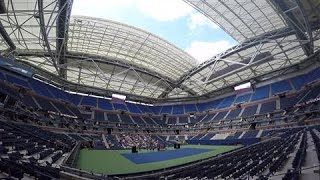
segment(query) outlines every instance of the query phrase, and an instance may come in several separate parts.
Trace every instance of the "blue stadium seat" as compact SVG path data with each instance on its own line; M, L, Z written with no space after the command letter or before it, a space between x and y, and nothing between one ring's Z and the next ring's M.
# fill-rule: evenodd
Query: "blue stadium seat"
M41 107L42 109L55 112L58 112L58 110L53 107L49 100L41 97L34 97L38 103Z
M39 81L32 79L30 79L29 82L32 88L36 93L40 95L45 96L52 98L54 98L52 94L48 91L47 87L48 85Z
M251 102L254 101L260 100L264 99L269 98L269 92L270 86L268 85L264 86L263 86L255 89L255 91L252 95Z
M32 97L28 96L25 96L21 98L22 101L26 106L36 108L40 108L38 106L34 101Z
M157 122L155 122L152 118L148 117L143 117L143 120L148 124L157 124Z
M151 111L155 114L157 115L160 114L162 107L163 106L150 106Z
M107 120L111 122L120 122L120 121L117 114L107 113L109 114L104 114L107 116Z
M184 105L173 105L172 115L173 114L185 114L184 107Z
M122 121L122 123L133 123L133 122L130 116L126 114L119 114L119 116Z
M101 121L105 121L104 112L102 111L94 111L94 120Z
M202 140L209 140L216 135L214 134L216 133L209 133L207 134L200 139Z
M83 105L95 107L97 106L97 98L89 96L83 96L81 103L81 105Z
M220 106L220 105L224 99L220 99L216 100L213 101L209 102L208 103L207 107L209 111L210 108L211 109L215 109L219 108L217 107ZM228 101L230 100L226 100ZM229 102L225 102L227 103Z
M127 107L129 111L130 112L134 113L138 113L141 114L142 113L140 109L135 105L137 104L130 103L126 103Z
M272 112L276 110L276 101L270 101L272 102L263 103L261 106L260 111L259 113L261 114L268 113Z
M177 124L177 117L168 117L168 122L167 120L168 124Z
M27 80L22 80L24 79L20 78L7 74L6 77L7 75L7 80L12 83L21 87L28 88L26 89L31 89L29 85Z
M6 80L6 79L5 75L1 72L0 73L0 80L3 80L1 81L5 80Z
M114 110L112 105L110 101L110 100L100 98L96 99L98 100L98 108L106 110Z
M119 110L128 111L128 108L127 110L126 104L114 103L112 103L115 110Z
M319 80L320 78L320 68L316 68L318 69L312 70L312 71L305 74L301 75L291 78L291 81L296 90L299 90L305 85L316 80Z
M173 106L171 105L167 105L169 106L163 106L161 110L160 114L172 114L172 112Z
M318 96L320 93L320 89L319 87L315 87L313 88L304 94L306 95L304 96L303 97L299 102L299 103L304 102L306 102L317 97L318 97Z
M274 95L285 92L293 90L292 89L292 88L288 80L285 80L277 82L271 84L271 94Z
M68 110L65 105L65 104L60 103L62 102L55 102L53 101L51 102L61 113L69 115L73 115L73 113Z
M239 108L231 110L226 118L227 119L232 119L238 117L238 116L240 113L242 109L243 108Z
M140 124L146 124L144 120L139 116L131 116L131 117L135 123Z
M144 105L140 104L136 104L137 108L143 113L145 113L149 114L153 113L150 108L151 106Z
M219 103L218 109L229 107L232 105L235 99L235 95L231 96L226 97L220 104Z
M252 97L252 93L248 94L246 94L238 96L236 98L234 103L245 103L249 101L250 101L251 95Z
M224 112L220 112L214 117L213 121L218 121L223 120L226 115L228 111L222 111Z
M179 117L179 121L177 122L182 123L188 123L188 117L186 116L184 117Z
M75 106L79 105L79 103L80 103L83 96L76 94L74 94L68 93L68 98L70 101L71 102L75 105L77 105Z
M208 106L209 102L205 102L207 103L197 103L196 105L199 111L200 112L204 112L208 110Z
M313 70L310 72L309 72L307 76L308 76L308 83L312 82L316 80L319 80L320 78L320 68L316 68L318 69Z
M298 76L291 78L291 81L296 90L300 90L304 85L306 85L307 82L306 79L305 75L301 75L299 76Z
M212 120L216 114L217 113L212 113L214 114L208 114L204 117L201 119L199 117L199 121L203 122L207 122L212 121Z
M206 115L200 115L198 116L190 117L190 123L196 123L201 121Z
M296 104L298 99L297 100L296 96L292 96L294 97L285 97L280 99L280 109L285 109L291 107L292 107Z
M235 132L237 133L231 134L225 139L238 139L239 137L242 133L243 132L237 132L239 131Z
M258 105L255 105L251 106L245 107L245 109L244 109L242 114L240 115L243 117L251 116L255 114L256 114L257 109Z
M185 113L199 112L198 111L195 104L186 104L184 105Z
M242 139L247 138L255 138L257 135L259 131L257 130L250 130L248 131L241 137Z
M54 98L66 101L70 101L68 98L68 94L64 91L52 86L48 85L47 86L48 91L50 91L50 92L54 97Z

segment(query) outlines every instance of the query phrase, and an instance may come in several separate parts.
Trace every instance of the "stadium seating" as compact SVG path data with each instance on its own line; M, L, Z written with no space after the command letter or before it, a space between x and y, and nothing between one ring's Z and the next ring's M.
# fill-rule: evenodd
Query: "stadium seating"
M250 101L252 94L253 93L248 93L250 94L245 94L237 96L234 103L236 104L239 103L245 103Z
M198 111L195 104L186 104L184 105L185 113L189 113L194 112L192 113L197 112L198 112Z
M172 108L174 108L170 105L166 106L163 106L161 109L160 115L161 114L172 114Z
M222 111L224 112L219 112L213 119L212 121L216 121L223 120L228 112L229 111Z
M127 107L129 112L134 113L141 114L142 112L141 111L135 104L131 103L126 103Z
M94 119L100 121L104 121L105 120L104 113L104 112L99 111L95 111L94 114Z
M244 117L251 116L255 114L256 114L257 109L258 105L255 105L246 107L245 108L243 111L241 116Z
M263 114L272 112L276 110L276 102L274 101L270 101L272 102L268 102L261 104L260 112L258 113Z
M226 119L232 119L238 117L238 116L242 110L241 108L237 108L237 109L230 110L230 111L227 116Z
M282 80L284 81L279 81L271 84L271 95L275 95L277 94L286 92L292 90L292 88L288 80Z
M178 122L182 124L184 123L188 123L188 117L179 117L179 118Z
M140 124L146 124L146 122L139 116L131 116L131 117L135 123ZM147 124L148 124L148 123L147 122ZM150 122L150 124L151 124L151 123Z
M177 124L177 118L175 117L168 117L167 122L167 124Z
M172 114L185 114L184 105L174 105L173 107Z
M269 92L270 86L268 85L264 86L261 87L257 88L256 88L252 95L251 100L251 101L255 101L264 99L269 98Z
M128 111L128 110L125 104L116 103L112 103L115 110Z
M81 105L89 106L94 107L98 106L97 105L97 99L93 97L89 96L83 96L81 103Z
M130 116L126 114L119 114L119 116L121 120L121 122L126 123L133 123L133 122Z
M98 98L98 108L105 110L114 110L113 106L112 105L109 100L106 99Z
M107 113L107 120L111 122L120 122L118 115L116 114L109 113L108 115Z
M20 78L7 74L6 76L8 81L22 87L30 89L29 85L27 80L24 80Z
M201 122L208 122L212 120L216 115L216 113L212 114L207 114L203 119L202 117Z
M219 105L218 108L225 108L230 106L234 103L235 97L236 96L228 96L230 97L226 97Z
M49 86L39 81L32 79L30 80L29 81L30 85L35 92L40 95L45 96L50 98L54 98L52 94L47 90L47 86Z

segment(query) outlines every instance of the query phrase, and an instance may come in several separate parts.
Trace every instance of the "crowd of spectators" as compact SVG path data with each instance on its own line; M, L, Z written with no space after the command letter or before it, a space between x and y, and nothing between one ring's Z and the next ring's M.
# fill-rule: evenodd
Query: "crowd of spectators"
M160 144L159 140L154 139L148 134L120 134L119 137L119 141L124 148L130 148L134 146L138 147L136 148L139 149L145 149L154 150L160 147L161 144Z

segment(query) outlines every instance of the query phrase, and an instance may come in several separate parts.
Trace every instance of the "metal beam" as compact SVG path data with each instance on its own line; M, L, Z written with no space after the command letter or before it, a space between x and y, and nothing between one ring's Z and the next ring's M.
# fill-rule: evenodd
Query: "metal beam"
M5 29L2 23L1 22L0 20L0 33L3 38L9 47L9 51L12 51L16 49L16 47L12 40Z
M313 46L312 33L310 25L303 8L302 3L298 0L292 1L295 2L295 7L290 7L285 3L288 1L278 0L272 0L271 2L274 4L278 11L285 20L291 29L292 28L295 32L295 34L298 40L309 40L309 43L303 44L301 45L306 55L306 56L310 56L313 52ZM305 22L301 23L298 19L298 17L292 12L296 10L299 11L302 19Z
M44 17L44 13L43 0L38 0L38 12L40 24L40 30L44 43L45 47L46 47L50 57L53 65L57 72L60 73L59 69L57 65L56 59L52 52L51 47L48 38L48 36L45 21Z
M136 65L130 64L116 59L110 58L104 56L94 55L82 53L72 52L68 51L67 53L66 51L65 57L66 59L81 60L89 61L90 58L96 62L113 65L116 66L124 68L132 68L139 72L150 75L150 76L165 80L167 82L171 85L175 85L172 79L165 77L158 73L154 71L147 69L142 68ZM19 57L27 56L44 57L50 57L50 55L48 52L40 51L21 51L17 50L16 52L16 56ZM65 68L66 64L58 66L61 68ZM53 55L56 56L56 51L52 51Z
M56 55L57 62L58 66L62 65L66 63L66 60L65 55L67 50L68 34L68 28L70 17L72 5L72 0L58 0L59 6L59 12L56 23L57 27L56 34L57 34L56 45L56 52L58 52ZM59 75L64 78L68 77L67 76L67 72L65 68L59 68Z
M292 29L288 28L283 28L283 29L267 33L253 39L250 39L223 52L213 57L209 60L202 63L198 66L192 69L183 75L181 77L177 82L177 86L181 85L183 82L189 78L202 70L207 67L213 64L218 60L224 58L226 58L241 51L249 48L269 41L275 39L288 36L294 34L294 30L293 32Z

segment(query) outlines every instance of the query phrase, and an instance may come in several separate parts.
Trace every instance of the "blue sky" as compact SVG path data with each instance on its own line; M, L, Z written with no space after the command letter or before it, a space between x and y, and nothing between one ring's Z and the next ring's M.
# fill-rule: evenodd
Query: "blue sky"
M168 41L178 47L184 50L197 59L199 63L209 59L211 57L218 53L223 51L238 43L215 24L203 15L181 0L88 0L74 0L73 5L72 15L82 15L102 18L117 21L137 27L156 35Z

